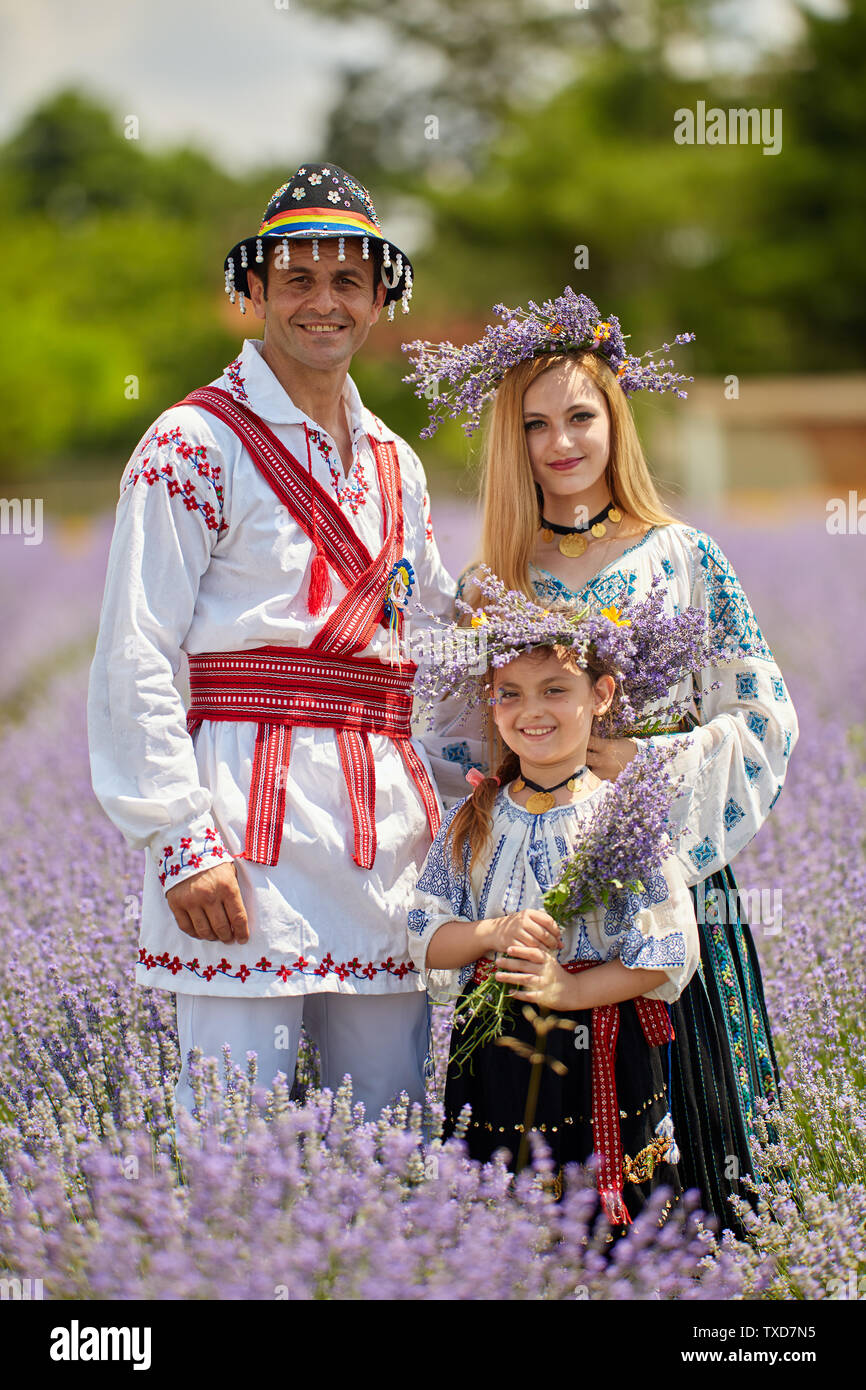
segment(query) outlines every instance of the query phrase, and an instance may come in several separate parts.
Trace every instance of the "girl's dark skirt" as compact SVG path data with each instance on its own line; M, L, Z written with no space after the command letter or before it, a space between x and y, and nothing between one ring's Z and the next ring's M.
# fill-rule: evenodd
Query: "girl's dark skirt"
M677 1167L661 1156L664 1146L654 1131L669 1110L667 1095L668 1047L649 1047L632 1001L620 1005L620 1025L616 1051L615 1072L625 1170L623 1194L629 1214L634 1220L655 1190L664 1185L672 1191L671 1205L684 1189ZM464 1029L454 1023L444 1097L445 1137L452 1135L463 1106L472 1107L465 1139L471 1157L486 1163L497 1150L508 1150L510 1167L513 1171L523 1133L531 1063L510 1049L497 1044L480 1047L459 1072L452 1060L456 1049L478 1024L469 1018ZM547 1035L546 1056L559 1060L568 1069L563 1077L544 1064L533 1127L538 1131L549 1149L561 1191L564 1167L571 1163L586 1163L594 1151L591 1117L591 1012L587 1010L558 1014L562 1020L575 1022L576 1032L555 1028ZM535 1048L535 1032L517 1005L506 1019L505 1033ZM459 1017L469 985L455 1008L455 1019Z

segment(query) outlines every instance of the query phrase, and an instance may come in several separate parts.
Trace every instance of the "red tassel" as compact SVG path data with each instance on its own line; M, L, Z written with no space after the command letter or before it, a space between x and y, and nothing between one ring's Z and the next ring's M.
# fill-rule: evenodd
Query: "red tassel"
M332 591L329 567L323 551L319 548L312 560L307 604L309 613L313 616L317 616L331 603Z
M319 543L313 484L311 454L308 426L304 423L308 460L308 472L310 489L312 536L315 553L311 565L307 604L310 616L318 616L331 601L332 591L329 567L324 553Z

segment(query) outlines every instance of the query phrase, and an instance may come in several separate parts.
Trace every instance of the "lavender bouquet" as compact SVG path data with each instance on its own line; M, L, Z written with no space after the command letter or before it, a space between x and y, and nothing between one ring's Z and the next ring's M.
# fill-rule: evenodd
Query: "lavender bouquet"
M643 743L585 824L585 834L557 884L548 890L543 899L543 907L561 926L573 926L581 915L598 907L609 907L612 896L645 892L644 878L658 868L671 851L666 826L680 782L665 771L665 764L676 750ZM482 1047L501 1038L513 1008L510 987L495 979L493 966L485 963L479 973L481 978L460 1004L457 1022L474 1021L475 1027L459 1042L450 1059L459 1070Z

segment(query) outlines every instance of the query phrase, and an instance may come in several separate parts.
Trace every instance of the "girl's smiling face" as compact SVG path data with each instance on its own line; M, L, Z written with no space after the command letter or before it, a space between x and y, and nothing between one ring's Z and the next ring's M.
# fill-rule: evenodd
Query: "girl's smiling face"
M614 693L614 682L611 676L602 676L594 684L585 671L565 666L553 650L541 649L518 657L506 666L494 671L493 682L495 723L502 739L519 757L524 774L536 781L535 770L544 773L548 784L559 779L553 775L562 768L561 777L567 776L586 761L587 745L594 717L608 709Z

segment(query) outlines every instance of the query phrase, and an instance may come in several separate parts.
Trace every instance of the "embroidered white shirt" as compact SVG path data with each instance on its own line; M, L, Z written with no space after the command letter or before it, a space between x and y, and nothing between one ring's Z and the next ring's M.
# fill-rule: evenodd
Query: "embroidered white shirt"
M376 770L377 854L369 873L353 863L354 827L334 734L330 729L294 728L286 789L286 812L279 862L271 867L234 859L252 936L245 946L195 940L179 932L164 893L197 871L238 855L243 850L257 724L245 721L204 721L191 739L186 729L185 653L254 649L263 645L307 646L346 591L332 571L332 605L315 619L306 611L312 543L291 518L230 428L201 408L180 405L165 412L140 442L123 474L87 704L93 787L103 807L133 848L146 850L137 981L181 992L251 996L310 992L384 993L422 988L406 952L406 915L430 839L423 803L399 752L387 737L369 734ZM415 568L417 597L435 614L450 616L454 587L427 528L425 474L414 451L365 408L350 377L343 394L353 445L352 477L367 482L363 505L349 506L351 490L342 498L355 530L372 555L383 545L383 510L370 436L397 444L405 523L404 554ZM241 354L215 382L257 413L303 465L307 465L304 422L320 436L311 451L313 476L331 493L337 443L295 406L261 356L261 341L247 340ZM388 633L381 627L361 655L388 658Z

